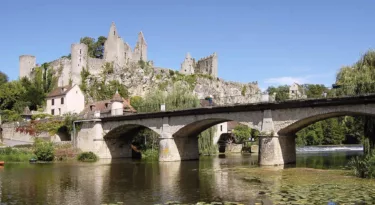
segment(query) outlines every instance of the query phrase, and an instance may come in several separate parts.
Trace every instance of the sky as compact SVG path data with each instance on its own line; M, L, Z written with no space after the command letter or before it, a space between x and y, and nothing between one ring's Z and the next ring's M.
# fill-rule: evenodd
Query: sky
M226 80L246 83L257 81L261 90L271 86L298 83L314 83L329 86L334 83L336 74L341 67L354 64L367 50L375 48L375 22L374 18L375 0L316 0L312 1L290 0L264 0L260 1L248 0L191 0L187 1L175 0L100 0L65 0L61 1L41 0L1 0L0 5L0 71L5 72L12 81L19 78L19 56L27 54L36 56L38 64L48 62L69 54L71 44L79 42L81 37L88 36L96 38L102 35L107 36L111 22L115 22L119 35L134 48L138 32L143 30L148 46L148 59L154 61L155 66L178 70L188 51L196 60L217 52L218 58L218 76Z

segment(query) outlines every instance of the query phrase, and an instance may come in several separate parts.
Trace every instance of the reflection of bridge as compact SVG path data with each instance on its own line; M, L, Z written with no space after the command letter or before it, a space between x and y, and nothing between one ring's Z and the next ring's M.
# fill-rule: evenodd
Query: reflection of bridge
M212 126L227 121L237 121L261 132L259 155L259 164L264 165L273 165L291 163L296 162L295 143L295 133L304 127L318 121L333 117L348 115L375 115L375 94L363 96L321 99L296 100L279 103L260 103L206 108L202 108L165 112L161 112L109 117L84 122L74 140L77 147L85 151L92 151L104 158L131 157L130 142L133 134L141 128L146 127L154 131L160 135L160 146L159 161L174 161L194 159L199 159L197 134Z

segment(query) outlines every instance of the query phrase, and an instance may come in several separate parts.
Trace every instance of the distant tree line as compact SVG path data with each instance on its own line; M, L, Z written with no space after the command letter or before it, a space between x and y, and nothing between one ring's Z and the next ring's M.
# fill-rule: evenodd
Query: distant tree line
M342 144L348 144L361 143L365 144L367 150L375 148L375 118L370 116L345 116L341 117L331 118L317 122L297 132L297 143L300 145L319 145ZM323 92L327 94L327 97L340 96L356 95L368 93L375 93L375 51L369 49L353 66L346 66L340 69L336 77L336 81L334 85L333 89L327 89L324 85L310 84L302 85L307 98L317 98L322 97ZM289 85L283 85L278 87L270 87L266 90L271 94L276 92L276 100L279 101L287 100L289 97Z

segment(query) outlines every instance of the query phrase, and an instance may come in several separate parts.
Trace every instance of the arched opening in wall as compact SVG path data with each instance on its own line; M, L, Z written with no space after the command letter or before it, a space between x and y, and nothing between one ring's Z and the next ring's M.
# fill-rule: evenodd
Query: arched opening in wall
M159 134L149 128L141 125L133 124L128 124L117 127L109 132L104 136L104 140L108 147L110 154L113 158L132 158L139 159L144 158L157 159L159 151Z
M251 128L245 123L238 122L227 119L205 119L188 124L176 132L173 137L182 160L198 159L200 155L212 155L220 153L244 153L259 152L254 145L251 151L252 144L257 146L258 142L257 138L260 133L256 130Z
M56 142L66 142L71 141L71 136L67 127L65 126L63 126L59 128L55 136L52 136L52 137L51 141Z
M349 161L352 157L365 154L364 152L369 145L368 135L373 135L375 128L375 121L371 120L372 116L365 113L349 112L332 112L312 116L299 120L279 131L277 135L287 138L291 138L295 139L296 149L296 165L301 167L320 168L341 167L346 166Z

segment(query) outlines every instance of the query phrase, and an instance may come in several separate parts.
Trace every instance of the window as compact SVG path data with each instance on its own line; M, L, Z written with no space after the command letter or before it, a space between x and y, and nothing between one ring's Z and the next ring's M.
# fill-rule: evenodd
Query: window
M58 111L59 111L59 115L61 115L61 108L59 108Z
M223 129L223 126L221 124L220 126L220 130L222 133Z
M114 34L115 36L115 32L114 30Z
M61 98L61 104L64 104L64 98Z
M54 109L51 110L51 115L54 115Z
M81 63L81 58L79 60Z
M52 99L52 105L54 105L54 99Z
M80 50L80 55L81 53L81 48Z

